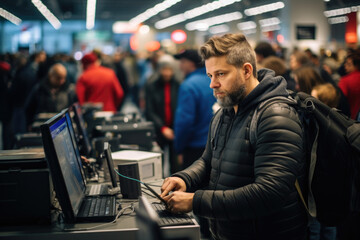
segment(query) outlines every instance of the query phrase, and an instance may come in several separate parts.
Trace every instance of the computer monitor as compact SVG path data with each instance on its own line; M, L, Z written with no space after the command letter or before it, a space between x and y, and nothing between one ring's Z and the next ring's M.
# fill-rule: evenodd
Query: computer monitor
M76 144L71 135L72 126L70 117L67 108L41 125L41 130L46 158L48 162L55 190L64 214L67 219L75 219L75 217L79 211L81 202L85 196L86 187L84 179L81 173L81 169L79 163L81 160Z
M82 115L82 111L80 106L79 103L74 103L70 109L72 118L74 123L75 123L73 127L75 131L76 138L79 148L80 153L85 156L90 156L92 152L92 148L87 132L85 125L85 122Z
M114 169L114 165L112 157L111 147L109 143L108 142L104 142L104 156L105 156L108 167L111 180L112 185L115 189L117 187L116 174Z

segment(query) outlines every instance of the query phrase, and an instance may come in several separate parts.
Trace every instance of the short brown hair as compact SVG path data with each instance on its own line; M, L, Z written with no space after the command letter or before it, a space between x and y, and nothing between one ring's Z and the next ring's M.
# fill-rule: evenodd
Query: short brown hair
M330 107L334 108L338 106L340 96L338 92L334 86L330 83L327 83L323 84L317 85L312 89L315 90L317 94L317 98L324 103Z
M200 54L204 61L211 57L215 57L226 56L227 63L236 67L240 67L247 62L251 64L253 68L253 73L254 77L257 77L256 62L255 52L254 51L243 34L226 34L222 36L214 36L209 39L200 49Z

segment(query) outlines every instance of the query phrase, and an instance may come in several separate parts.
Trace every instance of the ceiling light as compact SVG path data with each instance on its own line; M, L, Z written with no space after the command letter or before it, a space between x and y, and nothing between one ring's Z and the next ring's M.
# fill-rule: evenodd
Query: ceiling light
M259 22L262 28L270 26L278 25L282 22L278 19L280 18L274 17L272 18L270 18L259 20Z
M2 8L0 8L0 16L1 16L11 22L16 25L19 25L22 21L22 20L6 10Z
M137 25L156 15L160 12L165 10L169 8L177 3L183 1L181 0L166 0L161 3L157 4L153 7L148 9L144 12L131 19L129 22L132 24Z
M248 16L252 16L261 14L267 12L269 12L284 8L285 4L282 2L277 2L275 3L274 3L263 5L257 7L246 9L245 8L244 13Z
M211 26L228 22L240 19L242 18L242 14L239 12L234 12L232 13L231 13L220 15L213 17L200 20L191 22L185 25L185 28L190 31L195 30L199 30L201 31L206 30Z
M354 12L360 11L360 4L359 6L355 6L342 8L336 9L325 11L324 10L324 15L327 17L332 17L341 15L345 15L349 13Z
M96 0L87 0L87 7L86 24L86 28L89 30L93 29L95 24L95 20L96 6Z
M256 23L252 21L248 21L246 22L242 22L237 24L238 29L242 31L253 29L256 29Z
M155 23L155 27L158 29L163 29L179 23L196 17L215 10L232 4L236 2L240 2L242 0L218 0L195 8L187 11L183 13L161 20Z
M267 32L279 30L281 29L280 25L269 25L271 26L266 26L261 28L262 33L263 32Z
M229 26L225 24L221 24L221 25L214 26L209 28L209 32L212 34L217 34L222 33L229 32L230 28Z
M144 35L148 33L149 33L150 29L151 28L147 25L142 25L139 29L139 33Z
M338 17L328 18L329 25L330 24L335 24L344 23L349 21L349 18L346 16L340 16L342 17Z
M59 29L61 27L61 23L53 14L42 2L41 0L32 0L32 2L35 6L40 12L49 22L55 29Z

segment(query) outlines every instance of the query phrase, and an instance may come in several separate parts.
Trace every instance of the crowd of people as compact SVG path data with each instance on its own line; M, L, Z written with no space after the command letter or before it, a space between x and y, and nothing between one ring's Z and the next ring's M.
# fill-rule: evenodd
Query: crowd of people
M13 149L16 134L29 132L37 114L44 112L56 113L78 101L82 105L89 103L101 103L103 111L120 111L127 99L137 105L145 119L154 123L157 142L164 152L164 158L170 167L165 177L175 173L165 181L162 195L170 204L172 211L192 211L199 216L203 235L210 237L206 218L209 220L212 237L228 238L250 236L259 233L247 219L257 219L261 234L275 234L281 239L304 239L302 233L306 233L306 216L302 210L294 188L284 185L304 175L301 133L299 121L290 108L282 106L281 111L272 108L265 112L268 117L261 126L261 139L265 144L253 153L246 141L246 124L249 119L247 109L265 99L280 95L288 95L287 90L305 92L319 99L331 107L337 108L353 119L359 119L360 101L360 49L348 48L346 55L322 51L316 53L309 49L304 50L294 49L288 57L268 42L259 42L253 49L242 34L232 34L221 37L213 37L199 49L186 49L174 55L161 50L146 54L116 53L110 57L97 50L85 54L79 62L65 54L56 54L50 57L42 51L27 57L21 53L0 55L0 120L2 124L2 149ZM214 137L209 131L214 113L223 108L220 124ZM274 162L272 149L279 149L283 144L285 149L291 146L293 151ZM276 228L289 219L293 222L292 228L286 230ZM274 128L285 133L274 141L271 133ZM328 231L328 239L336 239L336 229L323 228ZM178 193L191 189L202 189L206 185L208 190L199 190L195 193ZM274 168L277 175L271 183L265 178L274 172ZM273 188L273 193L264 189L264 185ZM241 202L246 207L232 208ZM175 194L166 195L173 190L182 190ZM290 121L292 129L284 128ZM222 160L223 167L214 163ZM291 164L283 159L293 159ZM251 184L256 177L257 184ZM320 233L318 228L313 234Z

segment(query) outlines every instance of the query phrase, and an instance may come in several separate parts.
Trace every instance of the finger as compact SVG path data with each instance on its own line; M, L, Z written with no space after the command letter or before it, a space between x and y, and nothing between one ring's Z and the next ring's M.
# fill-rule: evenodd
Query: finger
M169 184L170 182L169 183L169 178L166 178L163 183L161 187L161 192L163 192Z
M168 195L168 193L174 189L175 185L175 183L173 182L169 182L169 183L165 188L163 192L161 193L161 197L166 197L164 196Z

